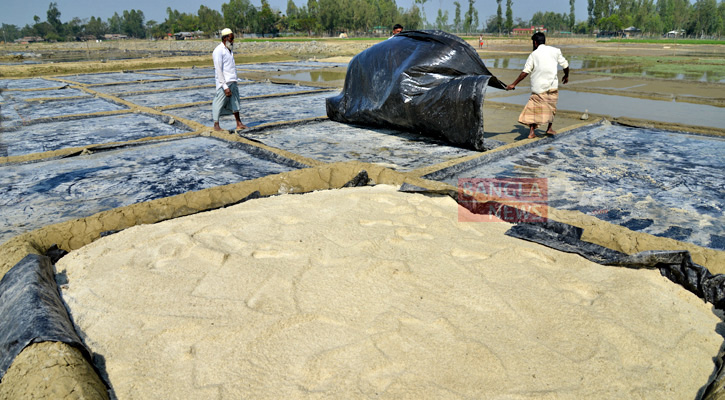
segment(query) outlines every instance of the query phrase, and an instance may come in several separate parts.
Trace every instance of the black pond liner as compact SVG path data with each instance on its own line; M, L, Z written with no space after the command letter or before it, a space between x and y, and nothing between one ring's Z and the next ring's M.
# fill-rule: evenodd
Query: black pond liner
M198 190L225 185L308 167L303 164L255 146L209 137L195 136L117 146L109 145L92 149L93 154L32 162L0 165L0 205L0 244L16 235L51 224L92 215L101 211Z
M157 75L162 79L165 77L169 76L185 78L208 77L212 79L214 78L215 73L213 68L201 68L191 67L193 68L163 69L140 70L128 71L130 72L145 73L151 75Z
M456 186L461 178L529 178L546 179L548 183L548 204L559 209L576 210L633 230L725 251L721 237L725 224L722 213L725 208L725 188L722 184L722 172L725 162L720 155L725 149L725 140L720 137L645 128L635 128L618 125L590 125L499 152L488 152L472 160L424 176Z
M126 114L102 116L60 117L55 118L51 121L41 121L37 123L0 130L2 137L0 145L0 157L16 156L62 149L72 147L80 147L111 142L122 142L136 140L141 138L179 134L194 130L177 120L170 124L172 118L153 114L135 113Z
M454 146L447 142L437 139L389 129L351 125L327 120L290 125L270 127L261 131L240 131L240 136L277 148L283 149L318 161L329 162L359 161L373 163L381 163L387 167L405 171L478 153L471 150Z
M78 89L74 89L67 86L55 89L24 91L8 91L3 94L9 100L13 100L18 101L41 98L52 98L75 97L89 97L91 96L87 93Z
M329 95L329 91L311 94L298 94L275 97L268 97L252 99L242 99L240 103L240 118L245 125L252 127L267 123L290 121L301 119L325 116L325 98ZM213 126L211 104L212 103L164 110L165 113L194 121L209 127ZM232 116L224 116L220 118L220 126L224 129L233 129L236 125ZM244 89L240 88L240 92Z
M43 89L56 88L64 86L66 84L61 82L43 79L44 78L32 78L28 79L0 79L0 89Z
M307 69L316 69L331 68L344 67L348 64L343 63L323 62L301 62L287 62L271 63L249 64L236 64L237 70L242 72L247 71L261 71L266 72L289 71Z
M127 82L133 82L153 80L173 80L173 77L167 77L156 75L134 72L110 72L108 73L84 74L65 76L62 78L67 81L85 84L105 84Z
M84 97L77 99L65 99L61 98L47 101L42 103L38 102L15 101L6 103L2 105L2 114L5 119L2 122L3 127L14 127L31 123L36 119L53 118L71 115L115 111L128 109L128 106L107 99L92 97ZM5 113L7 109L11 110L9 115Z
M459 37L440 31L406 31L373 46L355 56L349 63L342 93L327 99L326 108L328 117L334 121L398 129L445 139L456 145L480 151L486 150L484 143L483 102L487 86L505 90L505 85L492 75L474 49Z
M30 344L49 341L66 343L80 350L88 361L92 364L89 350L84 345L75 330L64 304L61 299L50 258L39 255L29 254L6 273L0 282L0 353L0 381L5 374L17 355Z
M211 103L215 95L216 90L211 80L211 86L203 88L183 89L162 92L120 95L124 99L138 105L151 107L158 106L170 106L201 102L207 102ZM303 86L291 84L284 84L266 83L262 82L260 83L248 83L238 85L239 93L241 98L255 96L283 94L306 91L319 90L319 88L310 86Z
M153 81L137 83L131 83L115 84L99 86L94 86L90 89L101 93L117 95L123 95L129 93L157 90L176 89L184 89L190 87L206 86L214 89L214 81L213 77L201 78L177 79L166 81Z

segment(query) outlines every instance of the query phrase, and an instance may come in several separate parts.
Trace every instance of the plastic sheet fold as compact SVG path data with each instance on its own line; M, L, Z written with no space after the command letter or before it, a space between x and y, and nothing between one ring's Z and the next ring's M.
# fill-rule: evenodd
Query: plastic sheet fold
M31 254L25 257L6 273L0 282L0 353L0 380L4 376L14 359L24 348L33 343L49 341L63 342L81 350L87 360L91 360L90 354L83 344L76 332L66 309L60 297L51 262L48 257Z
M505 89L505 85L491 74L473 48L460 38L441 31L406 31L375 45L355 56L349 64L343 90L339 95L326 99L327 117L338 122L393 128L445 139L456 145L484 152L483 102L487 86Z

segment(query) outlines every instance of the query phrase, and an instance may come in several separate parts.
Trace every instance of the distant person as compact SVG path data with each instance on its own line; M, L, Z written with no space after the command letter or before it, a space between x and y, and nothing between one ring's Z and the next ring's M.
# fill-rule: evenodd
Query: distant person
M532 93L527 103L519 117L519 122L530 127L529 138L536 138L535 130L540 124L548 123L547 134L557 134L552 128L558 97L558 90L557 65L561 65L563 69L562 85L568 83L569 67L568 61L563 56L560 49L545 45L545 35L537 31L532 37L534 51L529 56L521 73L513 83L507 86L506 90L514 90L516 85L530 74L531 88Z
M240 105L239 94L237 84L237 72L234 59L233 50L234 34L230 29L226 28L221 31L221 43L215 48L212 55L213 59L215 73L216 93L212 105L212 110L214 126L214 131L221 131L222 129L219 124L219 119L221 115L228 115L233 114L236 120L236 129L246 129L247 127L241 122L239 113L240 109Z
M403 31L404 27L403 26L399 24L396 24L393 26L391 38Z
M479 36L479 48L482 48L483 46L483 36L481 33Z

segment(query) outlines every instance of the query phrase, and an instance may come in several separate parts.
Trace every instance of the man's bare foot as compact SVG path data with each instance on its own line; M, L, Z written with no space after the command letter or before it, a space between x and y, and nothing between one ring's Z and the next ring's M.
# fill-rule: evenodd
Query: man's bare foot
M550 135L554 135L558 133L557 132L551 129L550 129L545 132L545 133Z
M213 126L214 131L221 131L223 130L220 126L218 122L216 123L214 123L214 128Z
M236 129L239 130L247 129L248 127L246 125L242 124L237 124L237 125Z
M529 139L533 139L537 137L536 136L534 133L530 133L528 137Z

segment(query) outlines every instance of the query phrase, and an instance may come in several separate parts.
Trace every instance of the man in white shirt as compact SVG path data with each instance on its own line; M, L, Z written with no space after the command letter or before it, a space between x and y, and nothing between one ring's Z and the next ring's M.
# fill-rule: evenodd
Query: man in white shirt
M552 128L558 97L558 86L557 65L561 65L563 69L562 85L568 83L569 65L567 61L562 55L560 49L545 45L545 35L538 31L532 37L534 51L529 55L523 70L514 82L507 86L507 90L514 90L516 85L530 74L531 88L531 97L519 117L519 122L530 127L529 138L536 138L535 130L540 124L548 123L547 134L557 134Z
M212 53L215 73L216 93L212 105L212 110L214 126L214 130L221 131L222 129L219 124L219 119L221 115L228 115L233 114L236 120L236 129L246 129L247 127L241 121L239 113L240 107L239 94L237 84L237 73L233 53L234 34L230 29L226 28L221 31L221 36L222 43L217 46Z

